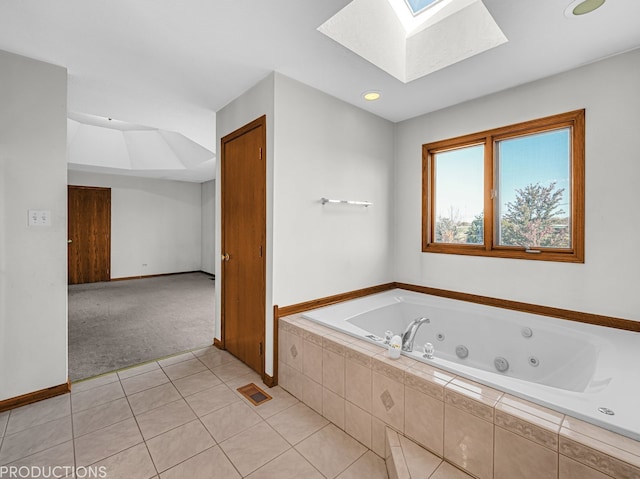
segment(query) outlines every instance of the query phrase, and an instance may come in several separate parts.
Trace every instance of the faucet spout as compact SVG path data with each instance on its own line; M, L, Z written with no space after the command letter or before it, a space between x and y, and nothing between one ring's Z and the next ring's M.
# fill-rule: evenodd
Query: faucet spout
M402 335L402 350L408 352L414 351L413 350L415 336L420 326L425 323L430 323L430 319L425 317L420 317L413 320L407 327Z

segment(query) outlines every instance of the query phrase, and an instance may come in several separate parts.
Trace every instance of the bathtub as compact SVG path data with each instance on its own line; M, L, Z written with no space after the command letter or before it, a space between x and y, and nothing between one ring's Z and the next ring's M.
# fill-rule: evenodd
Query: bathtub
M413 352L402 352L405 356L531 401L640 441L640 334L616 329L564 320L423 294L399 289L389 291L309 311L303 317L348 334L383 346L386 330L400 335L415 318L426 317L431 321L421 325L416 333ZM423 349L424 343L430 343L436 348L432 360L424 356ZM503 373L495 368L509 365ZM469 354L461 359L457 353L463 356L465 347Z

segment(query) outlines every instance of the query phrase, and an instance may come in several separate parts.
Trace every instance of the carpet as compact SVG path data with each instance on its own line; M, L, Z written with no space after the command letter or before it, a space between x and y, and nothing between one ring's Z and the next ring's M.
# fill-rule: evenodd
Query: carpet
M210 276L204 273L187 273L175 275L131 280L72 285L68 289L69 376L72 382L192 349L211 345L214 337L214 299L215 283Z

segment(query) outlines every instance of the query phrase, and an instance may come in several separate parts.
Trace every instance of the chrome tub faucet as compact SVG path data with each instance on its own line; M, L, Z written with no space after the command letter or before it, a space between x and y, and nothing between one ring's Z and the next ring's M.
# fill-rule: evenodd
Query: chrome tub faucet
M430 323L430 319L425 317L420 317L413 320L407 327L402 335L402 350L408 352L412 352L413 350L415 336L420 326L425 323Z

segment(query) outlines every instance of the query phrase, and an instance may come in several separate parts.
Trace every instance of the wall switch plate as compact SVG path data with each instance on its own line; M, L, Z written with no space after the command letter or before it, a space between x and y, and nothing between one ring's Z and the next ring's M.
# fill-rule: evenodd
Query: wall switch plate
M51 210L38 210L28 209L28 226L51 226Z

